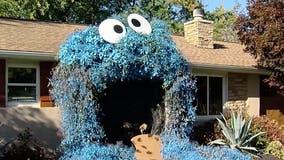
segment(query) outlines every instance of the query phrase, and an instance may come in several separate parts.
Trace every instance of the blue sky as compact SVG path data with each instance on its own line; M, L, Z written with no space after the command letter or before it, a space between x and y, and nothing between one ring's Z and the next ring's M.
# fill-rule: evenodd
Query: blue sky
M222 4L224 5L225 9L230 10L228 9L233 9L233 8L236 4L236 2L240 3L241 5L239 9L237 10L240 11L245 11L246 5L246 0L201 0L205 6L205 11L213 11L214 9Z

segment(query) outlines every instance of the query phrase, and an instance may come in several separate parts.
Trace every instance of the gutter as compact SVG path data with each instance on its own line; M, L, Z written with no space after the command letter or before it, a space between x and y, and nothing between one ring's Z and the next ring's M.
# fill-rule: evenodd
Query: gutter
M0 50L0 58L17 59L28 59L35 60L52 61L57 61L57 55L53 53L43 52L38 52L22 51L16 51L4 50Z
M244 73L259 74L266 75L270 74L270 72L266 70L260 69L256 67L252 66L246 66L228 65L217 64L201 63L194 63L190 62L192 69L200 69L209 70L222 71L231 72Z
M203 63L199 63L193 62L195 63L189 62L193 70L194 69L198 69L211 70L220 71L231 72L244 73L259 74L266 75L270 74L270 72L265 70L256 68L256 67L251 66L247 66L227 65L217 64ZM20 51L14 51L4 50L0 50L0 58L22 59L42 60L43 61L58 61L58 58L56 54L48 52L40 52Z

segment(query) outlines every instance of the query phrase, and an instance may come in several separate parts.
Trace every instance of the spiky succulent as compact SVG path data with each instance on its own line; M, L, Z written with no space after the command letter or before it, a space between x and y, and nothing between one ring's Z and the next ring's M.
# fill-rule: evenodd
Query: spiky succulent
M233 110L231 110L230 115L230 125L227 121L224 115L222 113L222 120L218 118L217 119L220 126L222 130L222 132L226 139L218 139L211 142L208 144L227 145L233 149L235 148L243 152L246 152L253 155L257 152L256 148L252 146L250 146L250 142L255 138L260 135L264 133L265 132L260 132L256 134L253 134L249 132L250 127L252 122L252 117L250 117L247 121L244 117L243 119L242 111L240 110L239 109L236 116Z

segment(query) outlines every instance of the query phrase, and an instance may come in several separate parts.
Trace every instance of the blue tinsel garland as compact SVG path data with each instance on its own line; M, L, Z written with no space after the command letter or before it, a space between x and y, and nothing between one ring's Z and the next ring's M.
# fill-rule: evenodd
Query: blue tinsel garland
M127 34L116 44L112 44L104 41L98 32L98 28L93 25L82 31L77 31L70 35L66 41L61 47L59 54L59 65L54 69L52 78L50 81L52 87L50 91L56 105L61 107L62 115L62 125L64 136L61 147L63 151L62 159L78 159L82 160L86 159L109 160L130 160L134 159L134 148L122 145L104 144L103 139L105 136L104 130L99 120L98 113L100 109L100 105L98 101L98 96L109 86L119 81L123 81L147 79L157 79L162 81L165 92L164 100L165 106L165 126L161 134L164 148L162 152L164 159L184 160L191 159L250 159L237 151L226 148L217 148L195 145L189 142L189 137L192 132L193 124L195 120L195 109L192 105L196 88L195 83L190 74L189 65L179 52L168 31L164 22L156 20L151 23L152 29L152 33L148 35L137 33L129 27L126 27Z

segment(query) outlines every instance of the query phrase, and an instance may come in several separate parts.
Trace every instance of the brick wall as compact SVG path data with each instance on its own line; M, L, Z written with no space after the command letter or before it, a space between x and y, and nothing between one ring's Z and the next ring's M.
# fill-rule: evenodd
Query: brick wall
M246 103L248 96L248 75L246 74L233 73L229 73L228 76L228 100L225 105L225 108L230 109L242 108L246 107Z
M49 90L48 86L50 75L51 70L54 64L54 62L40 62L40 106L43 107L53 107L53 104L51 99L49 95Z
M213 48L213 22L211 21L205 20L199 17L200 18L193 18L195 19L191 21L184 24L184 32L185 40L189 43L195 46L203 48Z
M5 60L1 59L0 60L0 107L5 107L5 84L6 86L5 80L5 76L6 64Z

